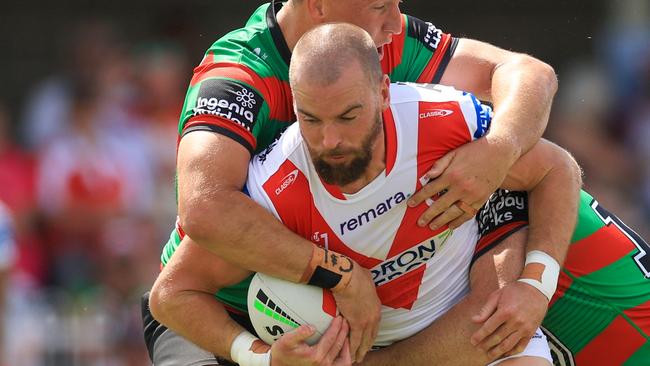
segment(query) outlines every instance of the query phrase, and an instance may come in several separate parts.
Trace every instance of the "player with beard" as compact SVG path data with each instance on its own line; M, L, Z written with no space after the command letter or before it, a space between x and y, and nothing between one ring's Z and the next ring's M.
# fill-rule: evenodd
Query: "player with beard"
M383 305L377 346L386 346L416 334L459 302L469 290L469 269L478 235L478 225L471 221L452 231L446 226L433 230L416 226L416 220L427 206L406 207L406 198L422 186L422 174L449 150L483 136L491 122L491 111L472 96L449 88L400 85L391 88L391 101L389 109L388 78L379 70L375 50L364 31L350 25L325 25L309 32L296 48L290 74L299 126L292 126L275 145L252 160L246 187L252 198L275 214L288 228L305 238L314 240L314 233L325 235L328 254L341 253L368 269L389 268L394 272L380 274L391 280L378 283L377 291ZM229 320L223 311L213 307L212 315L200 314L208 324L222 330L216 338L205 338L189 333L183 335L211 352L231 358L242 365L345 364L351 361L345 342L347 327L339 318L317 346L309 347L302 341L313 332L305 327L280 339L270 350L257 339ZM532 189L531 198L539 212L555 211L559 213L551 220L561 224L575 220L575 203L579 187L579 170L568 154L548 143L542 143L522 158L508 175L506 188ZM224 262L216 268L185 261L188 253L202 250L189 242L181 247L163 271L152 291L152 299L158 299L178 271L188 271L201 277L202 286L181 290L209 293L248 275L248 271L231 267ZM404 251L435 242L435 254L406 269L383 266ZM190 309L178 309L173 314L159 311L155 302L154 315L173 329ZM337 261L322 261L323 250L315 249L312 258L312 271L329 272ZM328 53L335 49L346 50L339 63L329 62ZM374 206L380 211L363 219L347 219L359 212L370 212ZM571 233L558 232L554 239L568 242ZM488 358L476 358L465 364L487 364ZM514 362L549 364L542 360L521 359ZM535 262L525 268L524 275L534 272ZM537 227L531 226L531 237L537 237ZM318 39L323 40L318 48L310 47ZM387 206L380 209L376 202L385 202ZM542 268L541 275L552 270Z

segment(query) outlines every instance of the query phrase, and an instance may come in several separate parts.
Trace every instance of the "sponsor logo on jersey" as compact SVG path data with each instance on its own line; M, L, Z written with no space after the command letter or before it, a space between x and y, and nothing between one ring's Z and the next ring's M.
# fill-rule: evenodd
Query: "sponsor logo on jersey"
M423 265L436 255L436 250L440 248L451 234L451 230L446 230L435 237L426 240L404 251L381 263L372 268L371 272L375 285L379 286L395 279Z
M406 195L402 192L397 192L397 193L387 198L383 201L376 205L376 207L371 208L339 224L341 235L345 235L347 230L348 233L353 231L362 226L369 223L378 217L383 215L402 202L406 199Z
M500 189L493 194L485 205L479 212L476 218L478 225L480 237L488 233L493 231L502 226L512 222L524 221L528 221L527 200L527 196L526 192L509 191Z
M455 112L451 110L441 109L432 109L427 111L423 111L419 114L419 118L421 119L432 118L441 117L445 117L450 115L454 113Z
M244 85L231 80L221 79L209 79L202 82L199 91L196 104L193 110L194 116L201 115L214 115L222 117L234 122L251 131L261 107L263 100L261 96L254 90Z
M293 183L295 182L298 175L298 169L295 169L290 173L283 178L281 183L279 187L275 189L275 193L276 195L280 195L283 191Z
M408 19L409 26L408 27L408 32L409 36L417 39L421 41L430 51L435 52L442 38L442 31L436 28L433 24L429 22L425 22L419 19L409 16Z

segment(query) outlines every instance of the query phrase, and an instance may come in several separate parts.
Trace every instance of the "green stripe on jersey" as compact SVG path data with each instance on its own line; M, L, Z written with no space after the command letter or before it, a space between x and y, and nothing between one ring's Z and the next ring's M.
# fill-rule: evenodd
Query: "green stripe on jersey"
M581 190L576 227L570 243L574 243L592 234L605 225L598 215L594 211L591 207L591 204L594 199L591 195L583 190Z
M401 62L390 72L389 76L392 81L408 81L415 82L419 77L433 56L433 52L423 46L419 40L410 36L408 30L410 25L409 22L413 19L403 15L406 23L404 41L404 46L402 52Z
M165 245L162 252L161 257L161 262L165 267L169 261L176 250L180 244L181 240L178 234L177 230L173 229L169 239Z
M650 364L650 341L648 341L642 345L622 366L646 366Z
M574 282L564 296L556 301L549 310L543 322L543 326L550 331L569 349L576 354L593 339L597 336L614 320L618 313L606 303L589 295L589 291L579 283Z
M586 287L591 295L607 299L609 304L616 307L622 311L628 309L633 308L650 300L650 281L642 276L632 257L638 252L635 248L626 255L609 265L598 270L578 278L574 278L574 283L579 282Z

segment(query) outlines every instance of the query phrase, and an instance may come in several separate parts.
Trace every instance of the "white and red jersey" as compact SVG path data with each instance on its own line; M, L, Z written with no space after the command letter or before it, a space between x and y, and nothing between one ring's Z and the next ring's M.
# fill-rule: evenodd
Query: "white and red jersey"
M383 114L386 148L386 170L356 194L346 194L320 180L315 170L297 124L290 126L280 139L263 153L254 157L250 164L247 189L251 197L269 210L293 231L317 244L350 257L371 271L383 307L379 333L375 345L383 346L408 337L421 330L459 301L469 290L468 272L478 234L476 223L472 220L452 232L445 227L434 231L416 226L416 221L427 205L410 208L406 205L407 198L422 187L421 177L448 151L482 136L490 126L491 110L471 95L451 88L435 85L393 84L390 89L391 105Z

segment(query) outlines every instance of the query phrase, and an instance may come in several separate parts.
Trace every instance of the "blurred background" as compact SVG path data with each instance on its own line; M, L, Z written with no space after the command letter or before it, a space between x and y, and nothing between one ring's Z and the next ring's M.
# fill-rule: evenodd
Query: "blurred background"
M142 338L138 299L158 273L160 249L167 238L175 219L174 174L177 118L192 71L212 42L230 30L241 26L261 1L205 0L114 0L110 1L69 0L28 2L6 1L0 6L0 189L0 278L5 290L1 299L4 336L0 344L0 365L147 365L148 361ZM650 238L650 74L650 2L646 0L524 0L456 1L406 0L402 11L428 21L453 35L480 39L508 49L529 53L551 64L559 75L560 87L546 136L572 151L585 170L586 188L643 236Z

